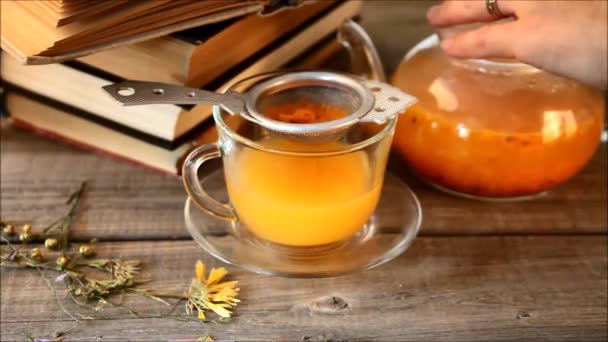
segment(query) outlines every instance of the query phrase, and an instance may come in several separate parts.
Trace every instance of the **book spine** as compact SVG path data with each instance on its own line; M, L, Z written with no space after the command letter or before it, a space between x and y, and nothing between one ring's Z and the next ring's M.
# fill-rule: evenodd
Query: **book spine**
M43 136L58 141L72 145L80 149L91 152L116 160L121 161L159 173L172 176L176 178L182 178L179 174L181 171L176 167L175 172L170 172L164 169L157 168L141 162L103 149L96 146L90 145L70 138L60 134L43 129L27 122L14 117L12 117L11 121L14 126L31 131L38 135Z
M107 119L89 112L76 108L70 105L31 91L13 84L5 82L3 85L6 91L11 91L29 97L70 114L113 130L128 136L162 148L168 150L174 150L183 144L189 142L198 135L200 131L212 124L211 120L204 120L176 139L171 141L160 138Z
M1 86L0 84L0 118L4 118L9 116L8 110L6 102L6 92L3 83Z

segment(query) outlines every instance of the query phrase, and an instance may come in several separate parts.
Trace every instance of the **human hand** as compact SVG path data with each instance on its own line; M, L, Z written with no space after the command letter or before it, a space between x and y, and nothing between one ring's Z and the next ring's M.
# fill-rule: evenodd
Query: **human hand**
M607 89L608 60L608 1L604 0L551 1L525 0L497 0L498 9L505 16L514 17L515 20L485 25L473 30L456 34L442 40L441 46L448 55L459 58L486 58L493 57L514 58L520 61L557 74L580 81L599 88ZM454 25L469 24L479 22L490 23L500 19L487 12L485 0L450 0L429 9L427 16L430 24L438 28L446 28Z

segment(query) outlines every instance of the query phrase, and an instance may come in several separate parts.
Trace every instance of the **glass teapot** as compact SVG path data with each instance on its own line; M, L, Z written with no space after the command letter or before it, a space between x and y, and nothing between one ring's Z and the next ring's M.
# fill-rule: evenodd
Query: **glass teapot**
M526 64L503 60L456 60L445 55L439 46L439 35L432 35L415 46L405 57L391 80L394 85L418 98L418 103L413 106L399 119L394 140L394 147L419 176L430 184L448 192L469 197L495 199L524 198L541 193L575 175L592 157L600 141L605 112L603 96L600 92L574 81L553 75Z

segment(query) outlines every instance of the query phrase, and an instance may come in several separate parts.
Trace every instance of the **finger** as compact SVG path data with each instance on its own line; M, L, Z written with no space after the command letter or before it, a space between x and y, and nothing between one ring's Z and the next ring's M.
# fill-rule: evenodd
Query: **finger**
M485 25L478 29L458 34L442 40L441 45L442 49L449 55L458 58L487 58L491 57L512 58L516 57L515 47L517 42L517 34L518 26L516 22L505 23L490 25Z
M427 18L431 25L438 27L444 27L454 25L478 22L487 22L499 19L489 13L486 7L486 0L450 0L430 8L427 13ZM509 16L514 14L510 2L505 0L497 0L497 5L501 13L505 16Z

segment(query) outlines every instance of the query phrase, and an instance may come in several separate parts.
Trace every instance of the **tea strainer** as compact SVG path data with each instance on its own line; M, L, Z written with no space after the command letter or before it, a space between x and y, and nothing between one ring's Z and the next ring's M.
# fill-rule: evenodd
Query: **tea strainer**
M271 131L294 137L314 137L338 134L355 124L361 122L370 122L381 124L393 118L415 102L415 98L385 83L376 81L359 79L345 74L325 71L302 71L284 74L270 79L256 85L244 93L230 92L222 94L204 90L162 83L135 81L126 81L102 87L115 99L125 105L168 104L194 105L203 103L217 105L232 114L237 114ZM265 109L271 106L297 102L302 100L331 105L350 113L343 117L335 120L317 123L290 123L274 120L264 115Z

